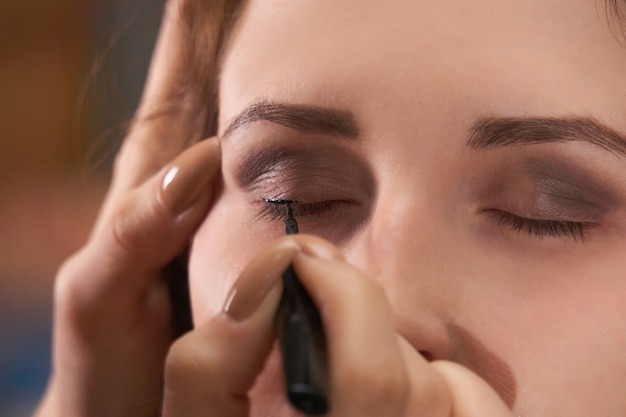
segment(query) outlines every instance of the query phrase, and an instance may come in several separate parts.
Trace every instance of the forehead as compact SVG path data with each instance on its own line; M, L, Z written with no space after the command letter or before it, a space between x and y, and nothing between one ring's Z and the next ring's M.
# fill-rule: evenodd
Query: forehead
M620 125L624 125L619 109L625 105L626 49L617 41L606 20L604 1L586 0L527 0L520 2L496 0L429 0L385 1L311 0L293 1L251 0L248 4L235 30L224 62L220 88L221 127L243 107L260 97L289 101L341 105L357 108L375 102L382 106L395 102L401 106L426 100L432 110L455 112L453 101L489 112L491 108L508 108L512 113L526 111L568 113L577 112L590 113L590 107Z

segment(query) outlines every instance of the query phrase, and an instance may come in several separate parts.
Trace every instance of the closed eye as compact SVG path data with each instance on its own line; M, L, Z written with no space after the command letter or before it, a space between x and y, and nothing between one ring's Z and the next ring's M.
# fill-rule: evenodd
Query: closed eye
M595 226L595 223L566 220L557 220L535 219L522 217L508 212L496 209L487 209L482 211L490 216L499 226L506 227L512 231L540 238L552 237L557 238L571 238L577 241L584 242L585 234L589 228Z
M344 205L356 205L357 203L345 200L330 200L326 201L323 201L311 203L304 203L296 201L291 202L291 206L294 217L306 217L319 216L323 214L333 214ZM272 221L281 221L285 219L286 214L286 210L284 205L270 203L266 200L271 200L276 198L261 197L261 201L264 203L257 216L257 218Z

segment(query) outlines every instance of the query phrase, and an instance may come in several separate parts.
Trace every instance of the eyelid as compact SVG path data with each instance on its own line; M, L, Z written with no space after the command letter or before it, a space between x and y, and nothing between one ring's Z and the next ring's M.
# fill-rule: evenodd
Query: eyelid
M577 183L572 182L543 175L540 175L534 178L538 205L544 208L544 211L557 210L565 210L571 213L578 213L577 216L582 217L589 213L604 213L609 210L612 201L605 198L599 199L595 194L595 190L590 190L581 186Z
M293 166L297 165L299 160L307 159L306 153L302 152L295 152L294 147L267 147L251 154L242 162L236 171L236 180L241 188L246 188L251 186L258 179L270 171L281 168L285 169L289 166Z
M300 201L301 205L295 208L296 214L308 214L321 204L350 204L367 206L367 202L373 200L376 187L372 171L361 155L350 148L329 143L328 140L312 138L302 139L289 136L288 138L268 137L248 146L240 147L236 153L227 156L232 162L224 164L224 176L227 184L232 184L252 198L251 202L266 214L276 210L259 199L268 197ZM275 220L277 215L271 215Z
M562 238L569 237L576 241L584 242L586 231L598 225L593 223L564 220L546 220L522 217L512 213L496 209L486 209L482 211L491 217L499 226L507 228L514 232L521 233L540 238L552 237L555 238Z
M369 171L363 161L351 152L341 147L310 143L297 142L286 145L272 145L254 148L251 152L247 152L237 166L235 172L235 179L241 188L249 188L258 180L267 175L282 172L317 172L326 171L339 173L343 176L348 176L352 174L364 175L364 171ZM357 179L357 175L351 175Z
M261 139L247 147L240 148L236 155L235 163L226 163L225 175L234 179L239 188L250 191L270 181L278 182L290 179L292 183L299 182L304 183L307 177L312 178L326 176L336 185L354 190L353 194L368 196L373 195L376 189L376 183L371 169L362 156L347 146L341 146L321 138L302 138L293 135L286 137Z
M357 205L356 203L343 200L326 200L324 201L309 203L295 202L291 204L292 212L295 217L315 216L324 213L332 213L342 205ZM264 207L260 209L258 216L259 218L263 217L272 221L277 221L284 220L286 213L284 206L270 203L263 201Z
M562 218L581 221L594 221L605 219L621 207L626 199L618 180L609 167L601 165L601 161L589 160L588 156L562 148L545 148L542 152L520 151L519 155L500 156L489 161L485 168L477 169L475 175L470 175L464 184L481 207L499 208L529 218L558 219Z
M604 218L614 208L615 200L605 199L599 200L596 195L572 181L555 178L544 174L538 175L532 172L515 170L504 174L491 182L489 187L480 192L477 198L482 208L492 208L512 213L521 217L539 220L565 220L585 222L597 222Z
M546 156L526 158L520 167L522 172L526 172L527 180L534 185L536 192L552 199L553 203L566 207L573 211L585 212L584 211L606 212L620 204L623 200L620 191L602 173L601 166L594 169L589 164L579 160L575 157L568 158L559 154L550 154Z

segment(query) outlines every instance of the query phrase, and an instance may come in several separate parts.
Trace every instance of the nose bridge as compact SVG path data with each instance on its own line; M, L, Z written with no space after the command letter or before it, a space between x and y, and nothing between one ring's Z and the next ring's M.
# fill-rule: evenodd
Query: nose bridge
M382 284L394 312L398 332L410 341L417 350L432 358L448 358L452 355L453 344L448 331L446 316L451 315L454 304L454 246L448 243L440 228L442 217L437 206L427 194L389 189L386 195L381 195L368 223L363 229L349 258L354 263L366 271Z
M443 237L440 225L441 221L442 209L427 192L400 190L392 190L380 197L373 211L369 222L363 230L361 243L368 256L360 262L365 262L364 267L382 279L394 279L420 271L426 275L440 275L436 272L445 266L444 259L448 257L440 241ZM426 281L425 277L421 281Z

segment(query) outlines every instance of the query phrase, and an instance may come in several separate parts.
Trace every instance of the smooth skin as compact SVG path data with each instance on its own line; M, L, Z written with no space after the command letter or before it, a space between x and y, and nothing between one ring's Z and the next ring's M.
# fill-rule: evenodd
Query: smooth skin
M467 147L471 128L483 118L590 117L618 132L626 133L626 51L617 21L607 22L605 2L592 0L462 1L305 1L251 1L240 19L223 62L220 89L220 137L251 103L267 102L338 109L352 113L360 134L351 138L299 131L265 119L240 126L222 140L224 186L211 212L195 236L190 264L194 316L202 323L217 313L238 273L260 246L283 233L280 221L264 215L260 197L276 197L308 202L341 201L329 210L299 217L300 231L321 236L339 245L347 261L382 286L393 314L394 330L426 359L456 362L488 381L514 413L523 416L617 416L626 414L626 326L624 256L626 252L626 166L623 155L577 140L479 150ZM384 390L372 380L397 367L381 358L394 356L389 334L374 332L380 319L375 301L367 303L373 311L343 334L346 354L331 364L343 386L350 386L356 409L377 410L371 403L386 404ZM253 416L289 416L280 396L280 371L274 353L252 392ZM515 229L510 217L493 217L494 210L518 218L591 223L583 238ZM277 148L283 150L252 185L242 185L244 166ZM364 295L358 288L344 287L336 302L351 304ZM343 268L326 272L339 289L345 282ZM339 312L322 307L328 321L340 321ZM596 200L597 192L606 186L613 191ZM391 349L389 355L372 353L385 346ZM372 340L358 333L372 331ZM420 394L409 383L411 396ZM332 294L321 296L330 305ZM395 415L391 408L380 415Z
M182 151L188 141L166 128L177 123L169 115L134 127L117 159L112 186L89 242L59 270L56 287L53 374L37 416L297 416L284 399L272 324L281 289L280 274L291 261L319 308L328 336L331 370L331 417L371 416L406 417L616 416L626 413L624 382L626 377L623 254L626 250L626 178L623 159L587 144L572 143L541 145L483 153L466 150L467 131L478 116L591 115L619 131L626 131L626 84L623 80L626 55L592 0L532 0L517 4L489 1L358 2L334 1L249 1L226 51L220 88L220 137L239 112L258 99L346 109L354 113L361 133L351 142L304 134L263 121L244 126L226 140L209 139ZM582 242L570 238L522 234L493 221L479 209L502 209L532 205L542 195L526 185L526 160L564 158L611 183L619 197L603 215L589 214L601 224ZM246 189L236 181L239 164L250 155L273 145L314 148L326 161L329 155L361 161L375 186L361 186L345 163L276 172L278 180ZM154 111L177 78L182 28L176 0L170 2L138 116ZM158 272L192 240L190 266L195 329L173 343L169 302ZM261 197L291 197L308 203L329 195L318 184L327 184L334 198L351 199L333 212L299 218L303 235L282 237L280 220L259 216ZM498 192L480 186L506 177Z

